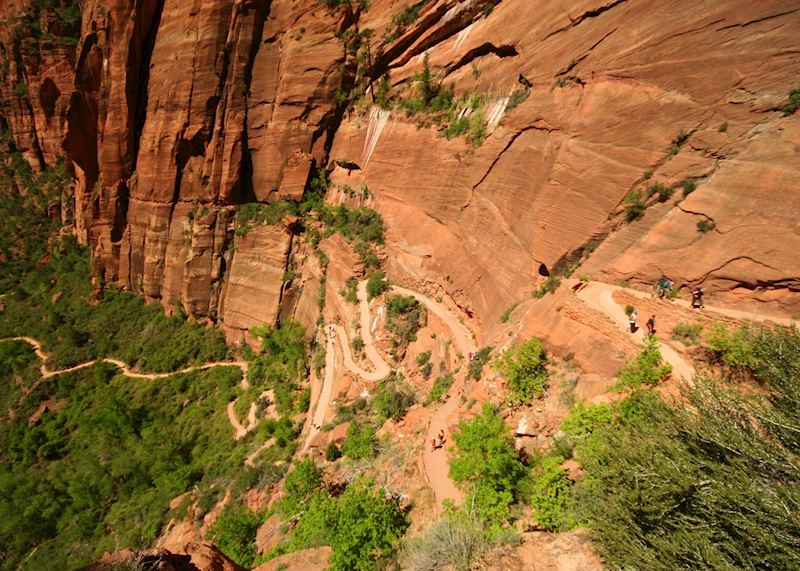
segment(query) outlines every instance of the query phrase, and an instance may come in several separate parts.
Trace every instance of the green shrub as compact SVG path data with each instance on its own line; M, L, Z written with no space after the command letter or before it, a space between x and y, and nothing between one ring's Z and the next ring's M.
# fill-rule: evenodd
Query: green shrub
M654 183L647 186L647 196L650 197L657 194L659 202L666 202L674 193L674 188L668 186L661 183Z
M331 441L326 448L325 453L325 457L327 461L331 462L335 461L342 456L341 451L335 443Z
M788 100L787 104L783 108L783 112L784 116L793 115L800 107L800 88L790 90L788 96Z
M371 300L380 295L389 289L389 283L385 280L385 275L383 271L378 270L371 274L368 279L366 288L368 300Z
M357 291L358 281L356 278L351 276L351 277L347 279L344 286L340 290L340 295L348 302L354 304L358 303Z
M701 333L703 328L702 324L697 323L691 324L683 322L678 322L672 330L672 339L682 342L685 345L693 345L699 342Z
M757 357L753 347L753 334L749 326L742 326L733 330L728 329L724 324L716 322L712 325L706 337L708 351L715 360L735 369L743 369L754 370L758 365Z
M770 382L770 393L759 400L738 393L713 380L698 378L683 390L691 410L680 404L668 406L652 391L643 394L612 426L593 435L594 445L581 457L586 474L576 496L608 567L620 569L792 569L798 566L797 542L800 537L800 493L798 456L800 409L795 404L799 398L800 342L796 331L755 333L752 338L756 358L752 363L756 370L771 371L777 383Z
M330 497L320 491L312 498L306 511L299 520L291 536L288 544L278 547L271 555L303 549L319 545L330 545L332 553L328 561L329 569L334 571L371 570L381 567L387 563L408 526L408 521L397 500L387 498L381 490L376 490L373 481L361 478L346 487L343 493L337 497Z
M476 515L461 510L454 512L446 512L443 517L422 535L406 541L402 549L401 558L404 569L422 570L447 569L472 570L483 554L493 547L496 543L490 532Z
M641 216L644 212L646 207L643 194L641 190L634 190L626 196L623 203L625 216L628 222L632 222Z
M643 349L636 358L628 363L617 375L618 383L614 386L618 390L630 388L637 388L644 384L651 385L663 380L669 376L673 367L668 363L664 363L658 347L658 342L654 336L648 336L645 340Z
M595 432L597 429L606 425L611 421L612 415L612 410L610 406L605 404L587 404L583 402L578 402L570 411L568 416L562 421L561 430L566 436L576 441L586 438Z
M697 227L698 231L702 233L706 233L715 229L716 225L714 221L706 219L703 219L697 222Z
M416 363L418 367L422 367L429 362L432 354L431 351L426 351L419 354L416 359Z
M686 197L697 189L697 181L691 178L687 178L682 181L681 185L683 189L683 196Z
M210 529L208 536L225 555L240 565L247 567L251 566L255 558L256 552L256 532L262 523L261 518L246 507L233 508L229 506L223 510Z
M540 528L549 531L566 531L574 528L577 524L572 492L573 484L567 477L568 472L560 466L564 461L563 457L550 455L543 458L535 465L532 474L532 480L530 502L533 509L533 517Z
M533 338L518 346L507 350L497 361L497 369L503 374L507 381L508 387L511 392L506 401L512 406L529 403L532 399L541 397L547 384L548 375L547 368L547 360L543 346L537 339Z
M647 171L643 173L642 179L646 181L647 180L648 180L653 177L653 172L651 171Z
M305 459L297 464L294 469L286 477L283 490L283 494L279 502L275 506L275 511L285 519L290 519L295 517L305 509L310 500L323 486L322 471L312 459Z
M509 113L515 109L527 100L530 94L530 88L524 87L514 91L509 98L509 100L506 106L505 112Z
M500 317L500 323L506 323L509 319L514 310L522 303L520 301L515 302L504 311Z
M387 315L385 325L387 330L393 334L391 341L394 349L404 349L411 342L416 340L416 335L421 326L424 315L424 309L413 296L389 295L384 302L387 309Z
M454 382L454 378L452 373L447 373L440 376L435 380L426 400L426 404L434 402L440 402L442 398L447 392Z
M377 386L373 399L373 407L378 416L379 422L382 422L390 418L395 421L399 421L404 417L407 410L415 401L415 396L411 388L397 380L391 379L392 380L382 381Z
M481 413L470 420L462 421L453 437L456 446L450 465L450 475L457 484L470 492L465 505L472 505L487 527L498 528L510 518L510 505L519 499L521 492L529 478L527 467L520 461L507 427L502 417L495 413L490 404L485 403Z
M460 116L455 122L451 123L442 131L442 135L449 140L460 136L468 132L470 127L470 122L468 116Z
M352 341L351 344L353 352L357 354L363 350L364 346L364 340L359 336L355 336Z
M728 129L728 125L729 126L727 121L725 121L718 126L717 130L722 133L726 133Z
M493 348L491 346L485 347L476 352L473 358L468 364L467 379L480 380L485 364L488 363L490 354Z
M482 111L479 110L472 113L469 117L469 129L466 136L466 140L471 146L476 148L481 146L487 135L487 123Z
M348 428L346 439L342 442L341 451L343 455L355 460L372 458L376 456L378 449L378 444L374 429L367 425L362 426L357 420L353 420Z
M534 291L533 296L534 298L539 299L550 293L552 293L556 290L560 283L561 279L556 276L549 276L539 287L538 289Z

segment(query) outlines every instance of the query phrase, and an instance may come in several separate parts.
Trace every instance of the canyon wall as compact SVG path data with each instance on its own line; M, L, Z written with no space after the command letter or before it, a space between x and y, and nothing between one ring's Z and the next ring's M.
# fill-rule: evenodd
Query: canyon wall
M36 169L65 158L76 175L74 230L91 249L98 285L113 282L172 308L220 321L234 339L254 325L292 314L307 274L317 289L319 272L301 272L300 284L285 282L288 260L302 248L302 227L288 222L235 233L237 204L301 199L308 180L323 166L340 188L369 186L367 204L385 216L389 277L438 287L488 329L509 304L526 296L540 277L569 270L610 281L652 282L663 272L682 285L702 284L723 303L755 300L800 314L800 195L795 184L799 165L800 114L784 115L789 90L800 86L800 2L682 1L650 3L621 0L549 1L517 0L389 0L326 2L311 0L86 0L75 42L59 41L61 21L29 0L16 0L0 5L0 55L3 73L2 108L16 146ZM405 112L402 102L415 96L423 68L456 97L475 95L475 103L459 109L463 118L481 116L480 137L443 137L441 115ZM625 197L641 190L643 213L628 223ZM392 105L371 105L379 86ZM655 183L677 190L658 194ZM33 20L46 35L31 33Z

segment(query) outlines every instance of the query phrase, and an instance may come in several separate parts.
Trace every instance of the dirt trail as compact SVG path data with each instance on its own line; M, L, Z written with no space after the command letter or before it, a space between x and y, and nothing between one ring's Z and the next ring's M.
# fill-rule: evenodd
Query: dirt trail
M312 425L302 450L306 453L324 420L326 411L330 403L337 366L335 340L338 334L346 368L365 382L373 383L382 380L391 372L391 367L376 349L372 335L372 320L366 289L366 281L361 281L357 288L362 339L366 355L373 365L374 371L365 371L353 359L345 329L338 325L328 325L326 330L327 336L326 362L324 382L313 416ZM449 444L451 440L447 423L447 418L456 411L460 403L460 397L466 390L465 378L462 374L448 393L447 402L436 410L427 426L423 456L426 476L435 496L437 511L441 510L445 499L461 502L464 496L449 477L449 455L445 447L435 450L431 449L430 442L443 429ZM476 348L471 331L449 310L423 294L401 287L391 287L392 291L405 295L411 295L437 316L451 331L454 345L458 353L463 357Z
M307 451L313 439L319 432L321 427L324 422L325 414L329 406L336 374L336 366L335 335L331 327L326 328L327 340L325 362L325 372L322 389L312 418L311 428L302 449L303 453Z
M618 327L626 332L630 330L628 318L624 311L613 299L614 291L622 288L599 282L589 282L577 292L578 297L591 306L604 312ZM695 371L693 367L667 343L659 340L658 343L663 359L672 366L673 374L678 378L683 378L690 380L693 376ZM646 328L640 325L639 329L631 336L641 343L644 341Z
M423 461L427 477L435 496L437 512L441 512L444 500L449 499L459 504L463 500L463 495L449 476L449 468L450 456L446 449L452 441L447 420L459 407L462 394L466 395L470 390L465 377L466 372L462 372L447 394L447 402L434 412L428 425L424 444ZM472 333L457 317L446 308L428 297L410 289L394 286L391 291L405 295L411 295L433 313L450 329L455 347L462 357L466 357L469 353L477 350ZM432 448L432 441L443 429L447 442L445 446L436 450Z
M615 291L624 291L640 299L650 299L650 294L636 290L599 282L589 282L578 291L577 296L591 306L604 312L619 327L625 331L629 331L629 322L623 308L614 300L613 295ZM759 322L771 322L786 326L797 325L797 321L789 318L747 311L709 306L704 306L703 311L705 315L712 314ZM691 379L696 371L669 343L659 340L659 348L665 361L672 365L674 374L679 378ZM632 337L641 342L645 339L645 328L641 327ZM691 310L691 304L684 300L672 300L671 302Z
M167 378L179 374L184 374L200 370L204 370L220 366L231 366L240 368L243 375L241 385L243 389L247 389L249 385L247 378L248 363L244 361L224 361L212 362L197 366L193 366L169 373L143 373L132 370L127 364L119 360L111 358L105 358L92 360L67 368L55 370L49 370L45 364L49 357L43 350L39 341L33 338L25 336L19 336L0 339L0 342L13 340L26 342L33 347L35 353L41 362L39 370L43 380L62 374L68 373L88 367L100 362L110 363L120 369L122 374L131 378L154 380ZM234 438L237 440L241 438L254 428L257 421L255 417L255 403L251 404L248 428L243 427L236 417L234 409L235 401L231 401L227 407L227 414L229 421L235 432Z
M789 327L793 325L800 326L800 320L790 318L771 314L766 314L758 312L711 306L705 305L702 310L704 314L716 314L729 317L736 319L764 323L772 322L781 325ZM637 290L606 284L599 282L591 282L591 284L596 284L601 285L613 291L622 290L640 299L651 299L651 294ZM680 299L671 299L670 303L681 306L687 309L692 309L691 302Z
M372 335L372 327L369 304L366 291L367 281L365 280L359 283L357 290L360 307L360 314L361 332L364 343L365 352L367 356L373 364L374 370L374 374L380 379L385 378L391 371L390 367L376 349L373 342Z

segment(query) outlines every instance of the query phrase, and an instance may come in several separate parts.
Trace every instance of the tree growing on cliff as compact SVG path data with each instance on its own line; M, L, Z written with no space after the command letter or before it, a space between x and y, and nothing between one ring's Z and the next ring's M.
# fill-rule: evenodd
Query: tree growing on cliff
M497 368L506 378L510 392L507 401L511 406L529 403L532 399L541 397L547 384L548 375L546 354L540 341L533 338L518 346L507 350L497 361Z
M523 488L528 479L528 468L520 461L507 427L502 417L497 414L489 404L485 403L481 413L470 420L460 422L458 431L453 436L456 445L450 465L450 475L456 483L469 491L468 504L473 505L487 526L498 528L510 518L510 505L520 499Z

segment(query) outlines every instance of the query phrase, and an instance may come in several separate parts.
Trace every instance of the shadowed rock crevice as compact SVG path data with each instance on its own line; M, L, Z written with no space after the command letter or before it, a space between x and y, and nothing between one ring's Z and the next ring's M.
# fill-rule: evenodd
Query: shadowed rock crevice
M469 64L475 60L491 54L496 56L501 59L511 57L518 57L519 53L514 45L494 45L488 41L466 53L463 57L453 64L445 68L445 74L448 75L457 70Z

